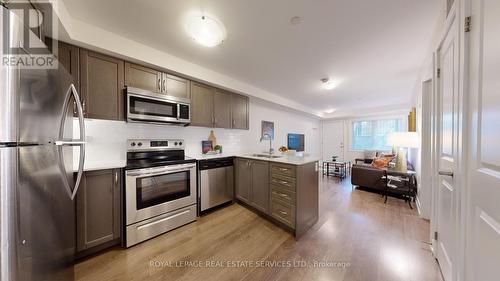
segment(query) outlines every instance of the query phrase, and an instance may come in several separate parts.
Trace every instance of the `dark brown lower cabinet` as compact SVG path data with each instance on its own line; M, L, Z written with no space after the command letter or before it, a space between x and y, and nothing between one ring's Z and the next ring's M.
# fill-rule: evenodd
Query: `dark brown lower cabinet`
M235 187L236 191L235 192L236 198L250 205L250 197L251 183L252 175L250 165L251 160L242 158L236 158L235 165Z
M84 173L76 198L77 247L77 252L81 253L84 252L90 253L93 249L100 250L104 246L110 246L120 243L121 231L121 169L107 169L109 170L90 171Z
M269 212L269 162L265 161L252 160L241 158L237 158L236 163L236 198L262 212L268 214Z
M251 205L257 209L265 213L269 213L269 162L265 161L259 161L251 160L252 178L252 186L250 199L251 201Z
M238 157L235 160L235 168L236 198L240 201L263 213L267 214L273 221L281 223L286 228L293 231L296 239L298 239L303 235L317 222L319 215L319 184L317 162L312 162L300 165L263 161Z

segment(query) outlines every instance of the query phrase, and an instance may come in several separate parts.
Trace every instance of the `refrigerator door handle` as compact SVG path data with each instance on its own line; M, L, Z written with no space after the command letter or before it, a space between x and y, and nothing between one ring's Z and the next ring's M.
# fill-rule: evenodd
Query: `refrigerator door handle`
M58 153L59 151L59 166L63 174L66 175L66 170L64 166L63 154L62 149L63 146L80 146L80 156L77 177L74 188L71 188L68 180L66 176L64 176L64 182L69 195L72 201L74 200L80 184L83 173L85 160L85 126L82 103L74 85L75 84L71 84L66 93L63 109L61 123L59 133L59 140L55 142L55 146L59 146ZM70 140L64 140L65 126L67 113L68 109L71 99L73 96L76 104L78 114L80 134L80 139Z

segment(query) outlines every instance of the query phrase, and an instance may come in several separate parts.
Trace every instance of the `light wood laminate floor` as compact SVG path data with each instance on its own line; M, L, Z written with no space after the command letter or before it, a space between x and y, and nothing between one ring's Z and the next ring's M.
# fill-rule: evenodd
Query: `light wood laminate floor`
M350 179L340 181L334 178L322 178L320 182L320 217L318 222L307 234L297 241L287 232L242 206L235 204L202 217L195 222L128 249L115 248L78 263L75 268L76 280L85 280L234 280L427 280L441 280L439 268L429 248L429 222L419 218L415 210L411 210L403 200L389 198L386 205L380 195L356 189L351 191ZM206 266L205 261L212 261L211 267L196 267L197 260ZM259 261L276 262L274 267L269 267ZM333 262L349 263L341 267Z

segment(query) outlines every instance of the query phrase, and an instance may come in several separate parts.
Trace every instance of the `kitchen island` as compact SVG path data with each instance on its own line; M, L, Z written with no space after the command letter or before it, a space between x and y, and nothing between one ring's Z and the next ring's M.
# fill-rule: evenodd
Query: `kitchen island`
M273 157L259 156L253 155L240 155L235 158L235 197L240 202L263 215L267 218L292 232L297 240L317 222L319 213L318 196L319 192L318 175L318 164L319 158L309 157L297 157L293 156Z

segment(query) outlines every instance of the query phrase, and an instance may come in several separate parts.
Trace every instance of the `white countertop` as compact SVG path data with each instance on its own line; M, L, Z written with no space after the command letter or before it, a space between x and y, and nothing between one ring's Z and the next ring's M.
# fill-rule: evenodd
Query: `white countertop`
M278 158L274 158L258 157L254 156L250 153L223 153L219 154L193 155L188 155L188 156L197 160L215 159L219 158L232 157L238 157L264 161L295 165L302 165L314 162L320 161L322 159L319 157L305 156L306 157L296 156L289 156L285 155ZM85 161L84 171L90 171L123 168L126 166L126 160L107 159L103 159L98 161ZM78 165L77 161L74 165L73 169L75 172L78 171Z
M290 156L286 155L278 158L272 158L260 157L252 156L252 154L242 154L240 155L236 155L237 157L266 161L280 163L294 165L302 165L310 163L317 162L321 160L321 157L305 156L306 157L296 156Z
M88 171L103 170L109 169L124 168L126 165L126 160L108 160L104 159L101 161L85 161L84 166L84 171ZM75 163L73 167L74 172L78 172L78 163Z
M195 158L193 159L200 160L215 159L219 158L232 157L236 156L239 154L231 153L221 153L217 154L207 154L189 155L185 155L188 157Z
M268 158L255 156L251 155L256 153L222 153L220 154L209 154L192 156L190 155L188 156L198 160L213 159L228 157L238 157L251 159L265 161L295 165L302 165L314 162L320 161L322 157L304 156L306 157L300 156L284 155L278 158Z

